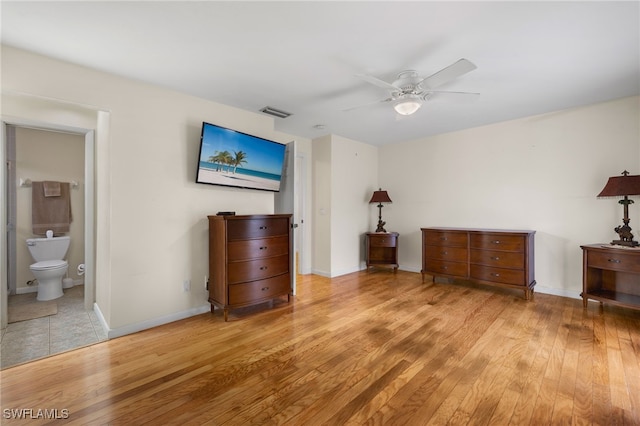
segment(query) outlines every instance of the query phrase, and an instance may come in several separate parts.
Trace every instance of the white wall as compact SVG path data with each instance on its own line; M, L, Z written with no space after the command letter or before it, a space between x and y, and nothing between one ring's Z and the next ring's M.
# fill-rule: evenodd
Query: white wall
M364 267L363 234L376 229L371 223L371 214L372 208L368 203L372 193L377 188L378 164L378 149L370 145L335 135L331 135L313 140L314 230L314 273L332 277L360 270Z
M632 97L595 105L550 113L383 147L379 154L380 183L388 189L393 201L392 207L385 210L385 218L392 229L400 233L399 257L402 269L417 271L421 269L420 227L439 226L527 229L535 229L535 273L539 291L578 297L582 286L582 259L581 244L608 242L617 237L612 228L622 223L622 208L615 199L601 199L595 198L610 176L614 176L626 169L633 174L640 174L640 98ZM634 204L630 212L631 226L640 235L640 205Z
M335 135L332 138L332 148L331 203L332 207L331 238L331 267L332 277L360 270L364 267L364 234L375 230L375 226L377 222L371 223L371 212L376 209L368 203L373 192L377 188L378 172L378 149L370 145Z
M330 135L312 140L312 156L313 208L312 220L314 224L312 235L313 242L312 261L312 273L325 276L331 276L332 265L331 248L332 201L331 197L332 193L332 140Z
M295 138L274 131L273 118L261 114L244 111L138 82L91 70L8 47L2 46L3 117L13 116L22 118L41 119L38 108L20 108L18 103L4 100L34 96L53 100L60 105L57 117L54 110L46 117L53 122L65 122L65 105L84 105L97 110L108 112L108 127L99 132L96 150L97 200L96 285L97 302L111 330L135 331L136 327L151 325L159 319L169 319L207 308L207 295L204 289L204 276L208 275L207 216L222 210L233 210L240 214L273 213L273 193L194 184L201 122L207 121L285 143ZM183 292L182 283L186 278L192 281L192 292Z

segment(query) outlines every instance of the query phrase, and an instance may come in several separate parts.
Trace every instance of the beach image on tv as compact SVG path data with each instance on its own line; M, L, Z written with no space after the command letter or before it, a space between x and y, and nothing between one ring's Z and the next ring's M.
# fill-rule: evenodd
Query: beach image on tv
M285 145L206 123L203 124L197 182L202 183L275 191L279 191L283 168Z

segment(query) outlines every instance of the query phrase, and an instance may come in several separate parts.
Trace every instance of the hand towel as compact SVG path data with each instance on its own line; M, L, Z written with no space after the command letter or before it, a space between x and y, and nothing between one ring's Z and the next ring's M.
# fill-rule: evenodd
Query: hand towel
M44 192L44 196L47 197L57 197L61 195L61 187L60 182L52 181L44 181L43 184Z
M50 228L56 236L64 233L68 233L72 219L70 200L70 186L68 182L60 182L60 196L45 197L44 182L32 182L32 225L33 233L37 235L44 235Z

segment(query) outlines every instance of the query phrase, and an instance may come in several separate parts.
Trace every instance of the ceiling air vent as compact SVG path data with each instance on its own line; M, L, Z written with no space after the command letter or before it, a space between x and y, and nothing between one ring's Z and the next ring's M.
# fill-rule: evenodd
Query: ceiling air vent
M279 118L286 118L292 115L293 114L268 106L265 107L259 110L262 112Z

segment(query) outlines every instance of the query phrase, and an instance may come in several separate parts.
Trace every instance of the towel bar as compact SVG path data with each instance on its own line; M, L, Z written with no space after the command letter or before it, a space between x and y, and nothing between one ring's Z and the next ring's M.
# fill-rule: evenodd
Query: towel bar
M28 178L24 179L20 178L19 181L19 186L22 187L31 187L32 185L32 180ZM71 181L70 184L70 188L72 189L76 189L79 187L79 183L76 181Z

